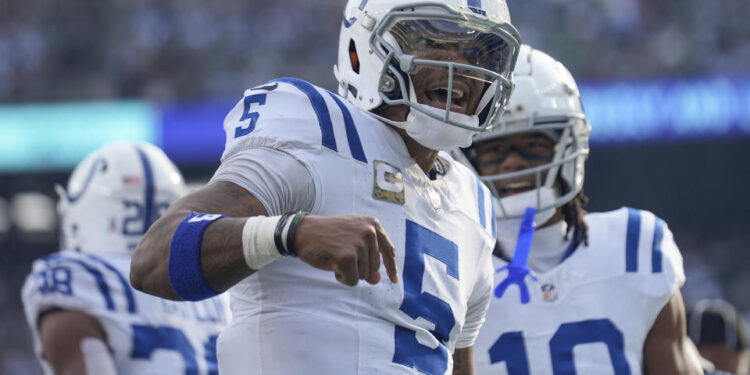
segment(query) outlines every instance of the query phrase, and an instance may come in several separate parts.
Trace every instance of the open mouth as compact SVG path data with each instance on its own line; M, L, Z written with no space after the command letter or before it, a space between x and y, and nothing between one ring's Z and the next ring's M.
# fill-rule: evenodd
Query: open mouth
M535 188L535 184L529 181L521 181L517 182L508 183L498 188L498 193L501 198L504 197L510 196L532 190Z
M450 100L450 111L460 113L466 114L467 110L469 94L469 90L454 83ZM447 107L449 89L447 85L438 85L440 86L435 86L425 91L425 95L429 102L427 104L436 108L443 109Z

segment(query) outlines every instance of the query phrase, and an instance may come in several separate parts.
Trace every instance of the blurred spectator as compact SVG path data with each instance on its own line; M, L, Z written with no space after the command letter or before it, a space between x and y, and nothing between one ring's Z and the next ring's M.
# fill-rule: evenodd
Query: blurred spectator
M0 102L136 97L167 99L215 95L232 97L267 78L291 75L320 82L322 77L330 77L337 45L343 0L302 1L298 0L209 2L196 0L93 1L61 2L6 0L0 6ZM509 2L514 25L518 27L525 42L549 52L568 66L575 76L586 80L747 73L750 56L750 24L746 20L750 5L748 1L726 1L684 0L676 7L673 0L525 0ZM321 82L332 90L336 86L332 78Z
M748 345L747 328L742 316L731 304L723 300L715 299L698 301L688 312L688 334L695 343L701 355L713 363L717 370L725 371L740 375L747 375L750 370L750 349Z

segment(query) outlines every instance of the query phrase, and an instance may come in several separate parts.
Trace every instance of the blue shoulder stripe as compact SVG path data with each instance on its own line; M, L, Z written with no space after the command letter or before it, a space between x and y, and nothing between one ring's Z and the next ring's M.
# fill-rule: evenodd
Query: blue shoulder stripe
M661 247L662 242L664 233L665 223L662 219L656 217L653 240L652 251L652 273L662 273L662 261L663 257Z
M128 305L128 312L132 313L136 313L136 305L133 291L131 286L128 280L113 266L100 257L96 256L92 254L85 254L85 255L101 264L106 268L111 271L117 276L119 280L122 285L127 301Z
M114 311L115 309L115 305L110 292L109 286L108 286L104 277L100 271L80 260L71 258L64 257L58 254L54 254L43 259L46 261L56 260L76 263L82 267L95 278L98 288L102 295L105 301L107 309Z
M638 248L640 236L641 218L641 213L639 209L628 208L628 217L626 239L626 272L637 272L638 268Z
M478 177L475 178L477 188L478 204L479 217L481 225L486 229L487 229L485 213L485 196L484 192L482 188L482 183Z
M302 80L294 78L281 78L270 81L273 82L282 82L291 84L307 95L317 116L322 135L322 145L334 151L338 151L335 138L330 114L323 96L318 92L314 86Z
M357 130L350 112L344 103L335 94L328 92L331 97L336 103L340 109L343 115L347 138L352 157L357 160L366 163L367 161Z

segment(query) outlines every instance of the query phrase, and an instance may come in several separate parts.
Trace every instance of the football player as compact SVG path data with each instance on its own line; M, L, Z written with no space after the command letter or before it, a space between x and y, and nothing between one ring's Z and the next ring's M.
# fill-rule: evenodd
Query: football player
M35 351L46 373L65 374L217 374L216 338L229 319L228 298L218 297L199 302L181 303L165 300L134 290L128 282L131 254L137 243L149 227L170 204L184 193L185 186L181 174L161 150L151 144L120 141L108 144L90 154L73 170L67 189L57 186L61 219L63 250L35 261L23 287L22 296L26 317L32 332Z
M717 370L739 375L747 375L750 371L750 349L748 345L748 333L747 326L740 312L728 302L720 299L704 299L695 303L688 311L688 334L695 343L701 355L713 364Z
M587 202L582 190L590 127L585 117L578 88L572 76L564 66L544 53L523 45L513 77L516 87L502 122L495 130L478 135L468 153L469 159L493 192L498 218L498 242L493 255L493 265L497 269L495 294L475 347L478 374L639 374L700 374L700 362L686 335L685 312L680 288L684 281L681 255L665 222L648 211L630 208L598 213L586 213L581 207Z
M519 48L518 34L511 24L504 0L445 0L430 2L398 0L352 0L347 4L340 34L339 59L334 71L340 85L339 96L296 78L281 78L250 89L225 119L226 143L221 164L208 186L176 202L147 234L136 250L130 279L137 288L166 298L198 300L231 288L233 323L220 335L218 356L222 374L443 374L473 373L472 346L486 309L492 286L491 254L495 237L490 193L469 170L442 151L470 144L473 134L497 122L511 90L510 73ZM381 268L389 278L381 282Z

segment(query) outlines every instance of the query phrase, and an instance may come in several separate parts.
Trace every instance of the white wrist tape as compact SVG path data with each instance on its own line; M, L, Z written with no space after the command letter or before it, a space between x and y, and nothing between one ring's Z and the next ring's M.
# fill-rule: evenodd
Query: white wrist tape
M263 216L255 216L247 219L243 228L242 239L243 252L246 263L252 269L257 270L268 264L282 257L274 241L274 236L277 225L282 216L273 216L269 217Z

